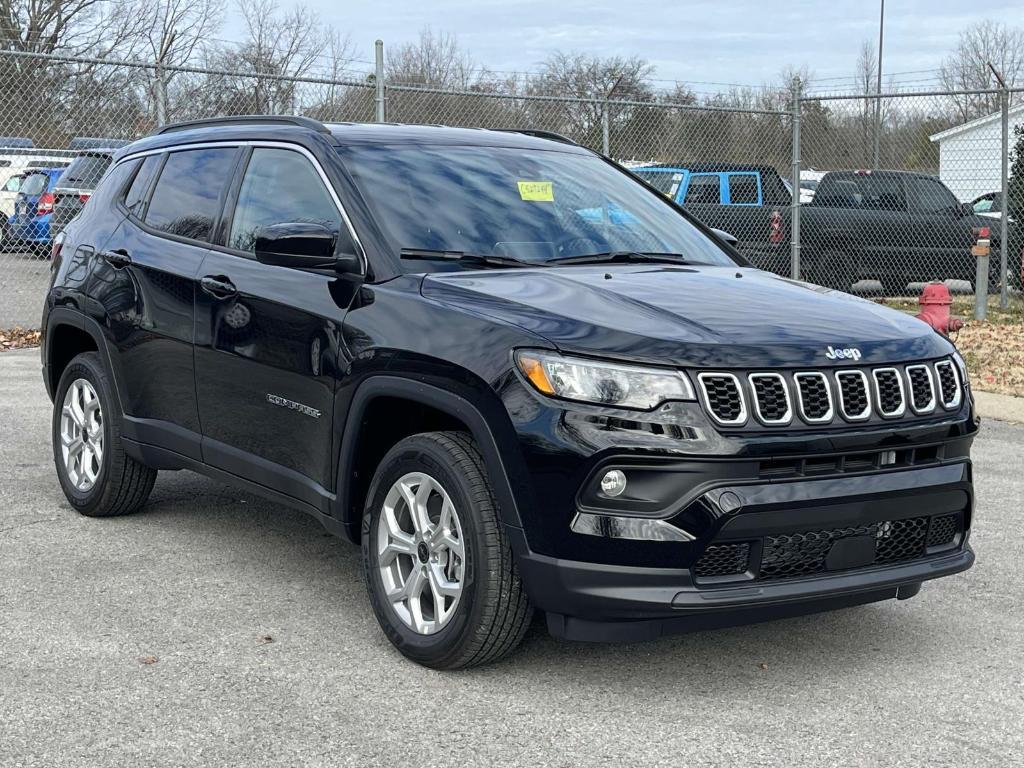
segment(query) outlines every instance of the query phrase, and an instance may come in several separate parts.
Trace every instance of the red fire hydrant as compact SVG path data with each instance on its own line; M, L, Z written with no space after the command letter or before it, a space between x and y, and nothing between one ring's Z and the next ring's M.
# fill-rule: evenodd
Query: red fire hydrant
M942 282L937 281L929 283L925 286L919 299L919 304L923 309L915 316L927 323L938 332L944 334L960 330L963 326L963 321L950 315L950 307L952 303L952 298L948 287Z

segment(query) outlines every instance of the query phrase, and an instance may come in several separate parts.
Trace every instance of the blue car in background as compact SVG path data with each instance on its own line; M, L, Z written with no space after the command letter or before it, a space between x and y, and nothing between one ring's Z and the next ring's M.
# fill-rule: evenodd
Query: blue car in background
M53 193L58 179L63 172L63 168L33 169L26 174L15 200L14 213L8 220L11 243L14 248L19 246L35 250L42 250L50 245L52 238L50 226L55 198Z

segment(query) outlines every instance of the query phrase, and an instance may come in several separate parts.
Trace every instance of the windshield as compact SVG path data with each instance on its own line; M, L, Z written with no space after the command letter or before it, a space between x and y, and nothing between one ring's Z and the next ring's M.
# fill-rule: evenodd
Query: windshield
M382 226L394 252L414 250L507 257L530 263L542 263L565 257L625 251L680 255L689 263L732 265L736 262L650 188L592 155L554 151L479 146L357 145L339 149L347 168Z

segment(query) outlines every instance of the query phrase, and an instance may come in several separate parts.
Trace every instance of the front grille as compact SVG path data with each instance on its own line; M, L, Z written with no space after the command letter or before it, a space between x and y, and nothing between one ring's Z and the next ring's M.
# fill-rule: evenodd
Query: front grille
M844 418L853 421L863 420L870 417L871 408L867 377L862 371L854 370L836 372L839 396L838 397L841 411Z
M874 540L874 560L864 566L889 564L917 559L925 555L927 546L932 546L932 536L945 536L948 544L954 539L959 527L959 515L936 517L929 527L929 517L920 517L826 530L809 531L765 537L760 567L757 578L761 580L774 580L818 574L826 571L826 561L835 542L852 536L871 536Z
M759 421L767 425L781 425L789 423L792 418L792 411L787 387L784 379L779 373L755 373L748 376L754 396L755 414Z
M822 423L831 420L833 413L833 408L831 394L826 377L821 372L802 372L794 375L797 386L801 414L804 420L809 423Z
M953 543L960 528L958 513L949 515L937 516L932 518L928 533L927 544L928 548L946 546Z
M954 409L959 406L961 398L961 392L956 371L953 363L947 359L935 364L935 369L937 373L942 404L947 409Z
M884 417L900 417L905 411L904 390L902 380L896 368L880 368L873 371L875 386L876 403L880 414Z
M719 423L727 425L738 425L746 422L746 410L738 379L735 375L726 373L701 373L698 377L705 400L705 403L712 415Z
M748 569L750 547L749 543L714 544L709 546L694 568L694 574L698 577L708 577L738 575L745 573Z
M934 411L936 404L934 385L930 368L925 365L913 365L907 367L906 371L910 387L910 403L915 413L924 414Z
M818 427L934 415L940 404L945 411L958 410L963 400L963 384L952 360L946 359L935 363L915 363L907 365L833 370L777 371L707 371L697 373L699 395L706 410L716 424L738 429L780 428L793 424Z

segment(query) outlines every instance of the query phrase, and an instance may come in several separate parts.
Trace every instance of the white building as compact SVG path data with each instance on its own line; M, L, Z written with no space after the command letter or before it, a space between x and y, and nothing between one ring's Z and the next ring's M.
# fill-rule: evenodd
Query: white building
M1001 116L998 112L929 136L930 140L939 144L940 156L940 178L962 202L968 202L985 193L999 191L1001 187ZM1024 104L1011 107L1009 111L1010 151L1012 156L1014 141L1014 126L1024 124Z

